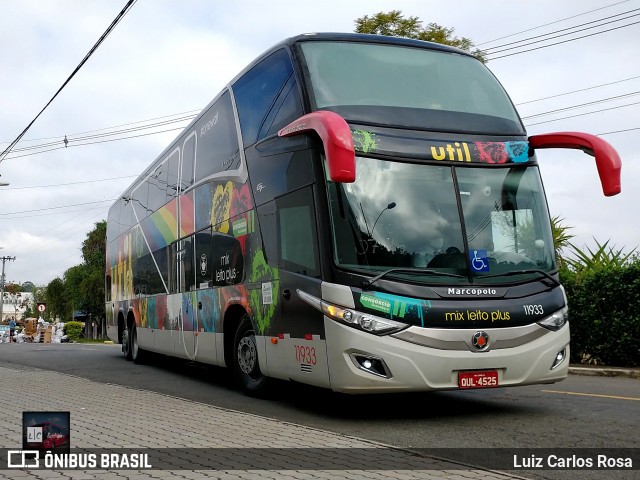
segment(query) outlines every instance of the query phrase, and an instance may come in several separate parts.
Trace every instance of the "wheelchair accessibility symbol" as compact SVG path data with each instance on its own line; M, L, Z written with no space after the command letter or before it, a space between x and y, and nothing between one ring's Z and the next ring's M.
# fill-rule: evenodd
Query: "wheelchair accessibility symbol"
M484 272L489 271L488 250L473 250L470 254L470 260L472 271L477 272Z

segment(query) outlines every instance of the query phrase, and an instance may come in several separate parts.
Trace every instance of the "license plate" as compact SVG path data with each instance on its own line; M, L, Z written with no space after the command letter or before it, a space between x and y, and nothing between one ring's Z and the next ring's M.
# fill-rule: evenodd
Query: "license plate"
M477 371L459 372L458 376L459 386L460 389L489 388L499 387L498 378L498 372L494 369L489 371Z

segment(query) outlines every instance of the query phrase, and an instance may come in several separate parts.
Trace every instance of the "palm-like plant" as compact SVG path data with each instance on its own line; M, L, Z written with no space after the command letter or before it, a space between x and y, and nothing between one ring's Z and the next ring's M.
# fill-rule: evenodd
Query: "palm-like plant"
M572 246L570 242L574 235L570 234L569 230L573 228L568 226L563 225L564 219L558 216L554 216L551 220L552 235L554 243L555 251L559 267L566 267L568 264L567 260L561 250Z
M568 265L577 272L614 267L622 267L634 258L635 247L631 252L624 253L624 248L617 249L609 246L609 240L601 244L594 239L598 248L594 250L588 247L583 250L570 243L569 244L576 259L565 259Z

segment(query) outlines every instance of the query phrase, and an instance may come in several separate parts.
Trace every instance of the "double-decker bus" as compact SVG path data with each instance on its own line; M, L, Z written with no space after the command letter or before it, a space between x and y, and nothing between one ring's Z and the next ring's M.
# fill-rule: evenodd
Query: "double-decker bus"
M566 298L558 277L550 218L535 153L541 148L577 148L594 155L605 196L620 192L620 157L608 143L592 135L570 132L528 136L512 102L492 73L472 55L448 46L400 38L351 34L307 34L288 39L268 50L239 74L113 204L107 220L106 311L109 337L121 343L125 358L138 362L149 351L232 368L246 392L260 391L270 378L292 380L348 393L440 390L510 386L558 382L568 374L570 340Z

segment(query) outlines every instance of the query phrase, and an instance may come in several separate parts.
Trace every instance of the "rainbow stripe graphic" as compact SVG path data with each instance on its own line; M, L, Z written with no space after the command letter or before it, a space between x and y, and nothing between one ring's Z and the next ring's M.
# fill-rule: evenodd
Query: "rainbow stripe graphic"
M174 199L143 221L141 225L142 230L151 250L154 251L164 247L178 239L177 232L178 217L177 213L178 199ZM194 212L192 195L187 195L180 197L181 219L180 238L194 233Z

